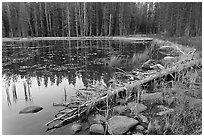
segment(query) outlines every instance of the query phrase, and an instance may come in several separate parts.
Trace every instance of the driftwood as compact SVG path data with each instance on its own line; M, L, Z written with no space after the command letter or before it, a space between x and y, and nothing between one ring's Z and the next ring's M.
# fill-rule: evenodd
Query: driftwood
M65 124L63 123L74 119L81 116L83 114L88 111L92 110L94 107L95 106L102 102L107 100L122 92L131 92L135 91L130 89L137 87L138 87L153 80L163 77L176 72L179 72L186 69L190 68L194 66L199 66L202 64L202 60L200 59L198 60L190 60L180 61L176 63L174 67L168 69L164 69L159 72L148 77L138 81L134 81L130 83L126 83L123 87L117 88L113 90L111 89L110 91L108 88L107 92L80 105L77 108L75 107L71 110L67 112L63 113L58 117L55 118L49 122L45 124L47 126L56 121L58 120L62 121L60 123L54 126L54 128L56 127L60 127L60 125ZM67 108L63 109L64 110ZM53 127L52 128L53 130Z

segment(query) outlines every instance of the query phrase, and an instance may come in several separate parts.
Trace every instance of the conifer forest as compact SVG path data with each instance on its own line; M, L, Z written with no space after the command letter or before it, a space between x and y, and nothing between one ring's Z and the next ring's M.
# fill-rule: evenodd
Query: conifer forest
M116 36L136 34L140 33L144 34L167 33L171 36L200 36L202 31L202 2L176 2L172 3L168 2L146 2L139 3L125 2L121 3L115 2L82 2L78 3L70 2L61 2L57 3L51 2L28 2L12 3L2 2L2 25L3 37L67 37L80 36Z

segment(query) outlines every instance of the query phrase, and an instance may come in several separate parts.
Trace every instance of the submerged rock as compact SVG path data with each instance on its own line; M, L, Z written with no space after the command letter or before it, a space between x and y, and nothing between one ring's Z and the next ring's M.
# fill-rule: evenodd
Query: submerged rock
M138 121L132 118L130 118L126 116L114 116L108 120L108 132L111 134L117 135L121 135L128 131L131 128L138 124Z
M104 127L100 124L95 124L91 125L91 126L89 130L90 130L90 133L97 134L104 134Z
M72 130L75 132L77 132L81 130L82 126L79 124L76 124L72 125Z
M136 114L140 114L138 113L145 111L147 108L148 107L143 104L138 103L134 102L130 102L132 103L128 103L127 107L133 112Z
M42 110L43 108L39 106L31 106L27 107L23 109L19 112L20 114L27 113L36 113Z

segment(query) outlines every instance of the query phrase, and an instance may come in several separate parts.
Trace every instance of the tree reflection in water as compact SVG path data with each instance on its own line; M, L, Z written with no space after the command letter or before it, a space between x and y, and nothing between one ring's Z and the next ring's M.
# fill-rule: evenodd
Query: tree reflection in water
M141 53L149 44L145 45L141 44L137 44L137 45L125 42L114 41L96 40L83 40L79 41L44 41L22 42L7 42L3 44L2 60L3 64L3 75L6 80L5 88L7 99L8 105L11 105L12 103L9 90L11 88L11 93L13 98L13 102L17 102L18 98L17 93L17 87L16 83L23 80L24 98L26 102L32 101L31 93L32 79L36 77L37 83L39 87L43 85L48 88L51 85L55 85L59 86L63 80L63 79L67 79L69 84L75 86L76 82L76 78L82 78L83 85L86 87L99 81L103 81L107 84L112 76L113 70L107 67L107 64L113 56L118 57L124 62L126 60L134 56L133 54ZM122 65L117 67L122 67L123 69L127 69L127 64ZM67 93L64 88L65 96L65 102L66 100ZM13 46L6 46L11 45Z

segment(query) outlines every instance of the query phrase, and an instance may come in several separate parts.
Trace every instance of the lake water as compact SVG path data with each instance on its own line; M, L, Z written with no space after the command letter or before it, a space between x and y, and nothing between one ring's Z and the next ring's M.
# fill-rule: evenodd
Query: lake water
M61 103L70 100L72 95L74 95L77 89L83 88L100 81L107 83L111 76L110 68L107 67L107 63L113 55L128 59L132 57L134 53L142 53L149 44L139 44L127 42L98 40L64 41L60 41L43 41L21 42L6 42L2 43L2 99L2 134L20 134L24 135L43 134L50 134L45 132L47 128L44 124L53 119L55 114L62 108L60 107L54 107L52 103ZM19 114L19 111L26 107L31 105L35 105L43 107L43 110L37 113L29 114ZM65 129L55 133L57 134L73 134L69 129ZM123 65L124 70L126 69Z

